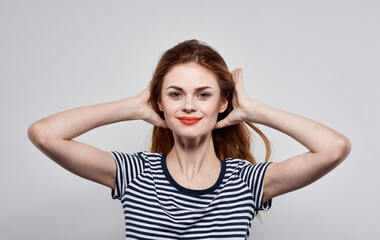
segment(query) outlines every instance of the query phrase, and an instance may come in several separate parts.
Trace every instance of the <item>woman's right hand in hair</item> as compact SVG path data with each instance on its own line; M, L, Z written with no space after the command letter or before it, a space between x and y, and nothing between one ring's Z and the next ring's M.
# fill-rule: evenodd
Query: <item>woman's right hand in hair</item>
M148 89L146 89L134 97L127 98L112 102L82 107L55 114L42 119L32 124L28 130L28 135L33 144L51 159L64 168L77 175L82 177L109 187L114 188L116 172L116 166L113 157L111 153L83 143L72 140L76 137L94 128L112 123L130 120L144 120L156 126L166 127L166 123L154 112L150 104L150 97Z
M150 97L149 87L145 89L136 96L136 99L138 99L138 106L140 106L138 109L140 118L145 121L152 124L153 125L158 127L167 128L166 122L154 111L151 104Z

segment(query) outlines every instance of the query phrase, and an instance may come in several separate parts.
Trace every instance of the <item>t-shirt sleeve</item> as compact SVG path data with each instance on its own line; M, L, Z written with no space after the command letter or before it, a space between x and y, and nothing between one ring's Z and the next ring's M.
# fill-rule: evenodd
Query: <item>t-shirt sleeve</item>
M272 204L272 199L268 200L267 202L263 203L264 178L265 173L268 166L269 166L270 162L268 162L253 164L246 160L244 160L244 165L240 172L240 176L245 183L246 183L250 190L252 194L255 205L256 212L263 210L269 210Z
M143 171L144 167L144 162L139 153L133 154L128 154L115 151L111 151L115 161L116 165L116 171L115 186L111 193L112 198L121 200L122 196L124 195L125 191L128 186L128 184L132 182L134 178L138 176Z

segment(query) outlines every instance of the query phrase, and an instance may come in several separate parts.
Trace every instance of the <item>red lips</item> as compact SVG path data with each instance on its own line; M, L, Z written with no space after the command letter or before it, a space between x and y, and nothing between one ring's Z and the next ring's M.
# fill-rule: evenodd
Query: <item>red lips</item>
M178 117L178 118L183 124L190 125L198 123L201 119L202 118L197 117L183 116L182 117Z

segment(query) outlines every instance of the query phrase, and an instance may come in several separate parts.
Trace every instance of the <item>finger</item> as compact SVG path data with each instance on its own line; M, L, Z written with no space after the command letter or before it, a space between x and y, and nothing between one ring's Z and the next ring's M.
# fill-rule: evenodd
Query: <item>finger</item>
M165 121L161 120L163 121L161 121L157 124L155 124L155 126L163 128L168 128L168 127Z
M217 122L214 128L214 129L218 129L223 128L234 124L230 121L230 120L228 116L226 118L221 120Z
M213 129L214 131L214 129L218 129L223 128L227 126L225 123L225 120L220 120L222 121L217 122Z
M164 120L159 116L157 115L154 120L153 124L158 127L164 128L168 128L168 127L165 120Z
M234 80L236 77L236 73L237 75L238 68L234 69L232 72L231 70L231 74Z
M237 82L242 82L243 78L242 72L242 68L239 68L237 72L236 73L236 78Z
M236 79L237 77L236 72L237 74L237 69L235 69L233 73L233 82L236 83Z
M157 127L165 128L169 128L168 127L165 121L161 119L162 120L155 120L157 121L153 120L148 120L147 122Z
M161 123L160 127L164 128L168 128L167 123L166 125L166 121L161 119Z
M242 70L243 69L239 69L239 72L238 70L235 84L235 87L239 92L244 91L243 77Z

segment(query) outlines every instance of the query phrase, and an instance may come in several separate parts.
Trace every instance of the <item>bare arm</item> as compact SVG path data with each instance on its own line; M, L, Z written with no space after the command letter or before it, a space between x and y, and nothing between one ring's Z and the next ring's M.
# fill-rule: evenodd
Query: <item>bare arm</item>
M310 150L307 152L278 163L272 163L268 168L264 180L264 202L274 197L303 187L319 179L337 166L346 158L350 151L350 142L346 137L332 129L322 124L310 119L280 110L258 102L252 102L252 108L255 108L256 115L261 119L257 122L278 130L288 135L296 140Z
M346 137L332 129L316 121L284 111L277 109L255 100L252 100L248 95L243 86L241 68L232 72L235 82L236 97L235 101L236 107L225 120L218 123L217 127L221 127L244 121L262 124L282 132L293 138L309 149L309 152L296 156L278 163L272 163L267 170L264 179L264 202L274 197L303 187L317 180L333 169L338 165L346 158L350 151L351 147L350 141Z
M112 102L77 108L52 115L42 119L32 124L28 130L28 135L33 144L41 150L46 155L64 168L77 175L109 187L113 189L115 184L116 166L111 154L89 145L75 141L74 138L90 130L100 126L122 121L142 119L155 125L165 127L165 122L153 111L149 105L150 96L147 88L137 96Z

